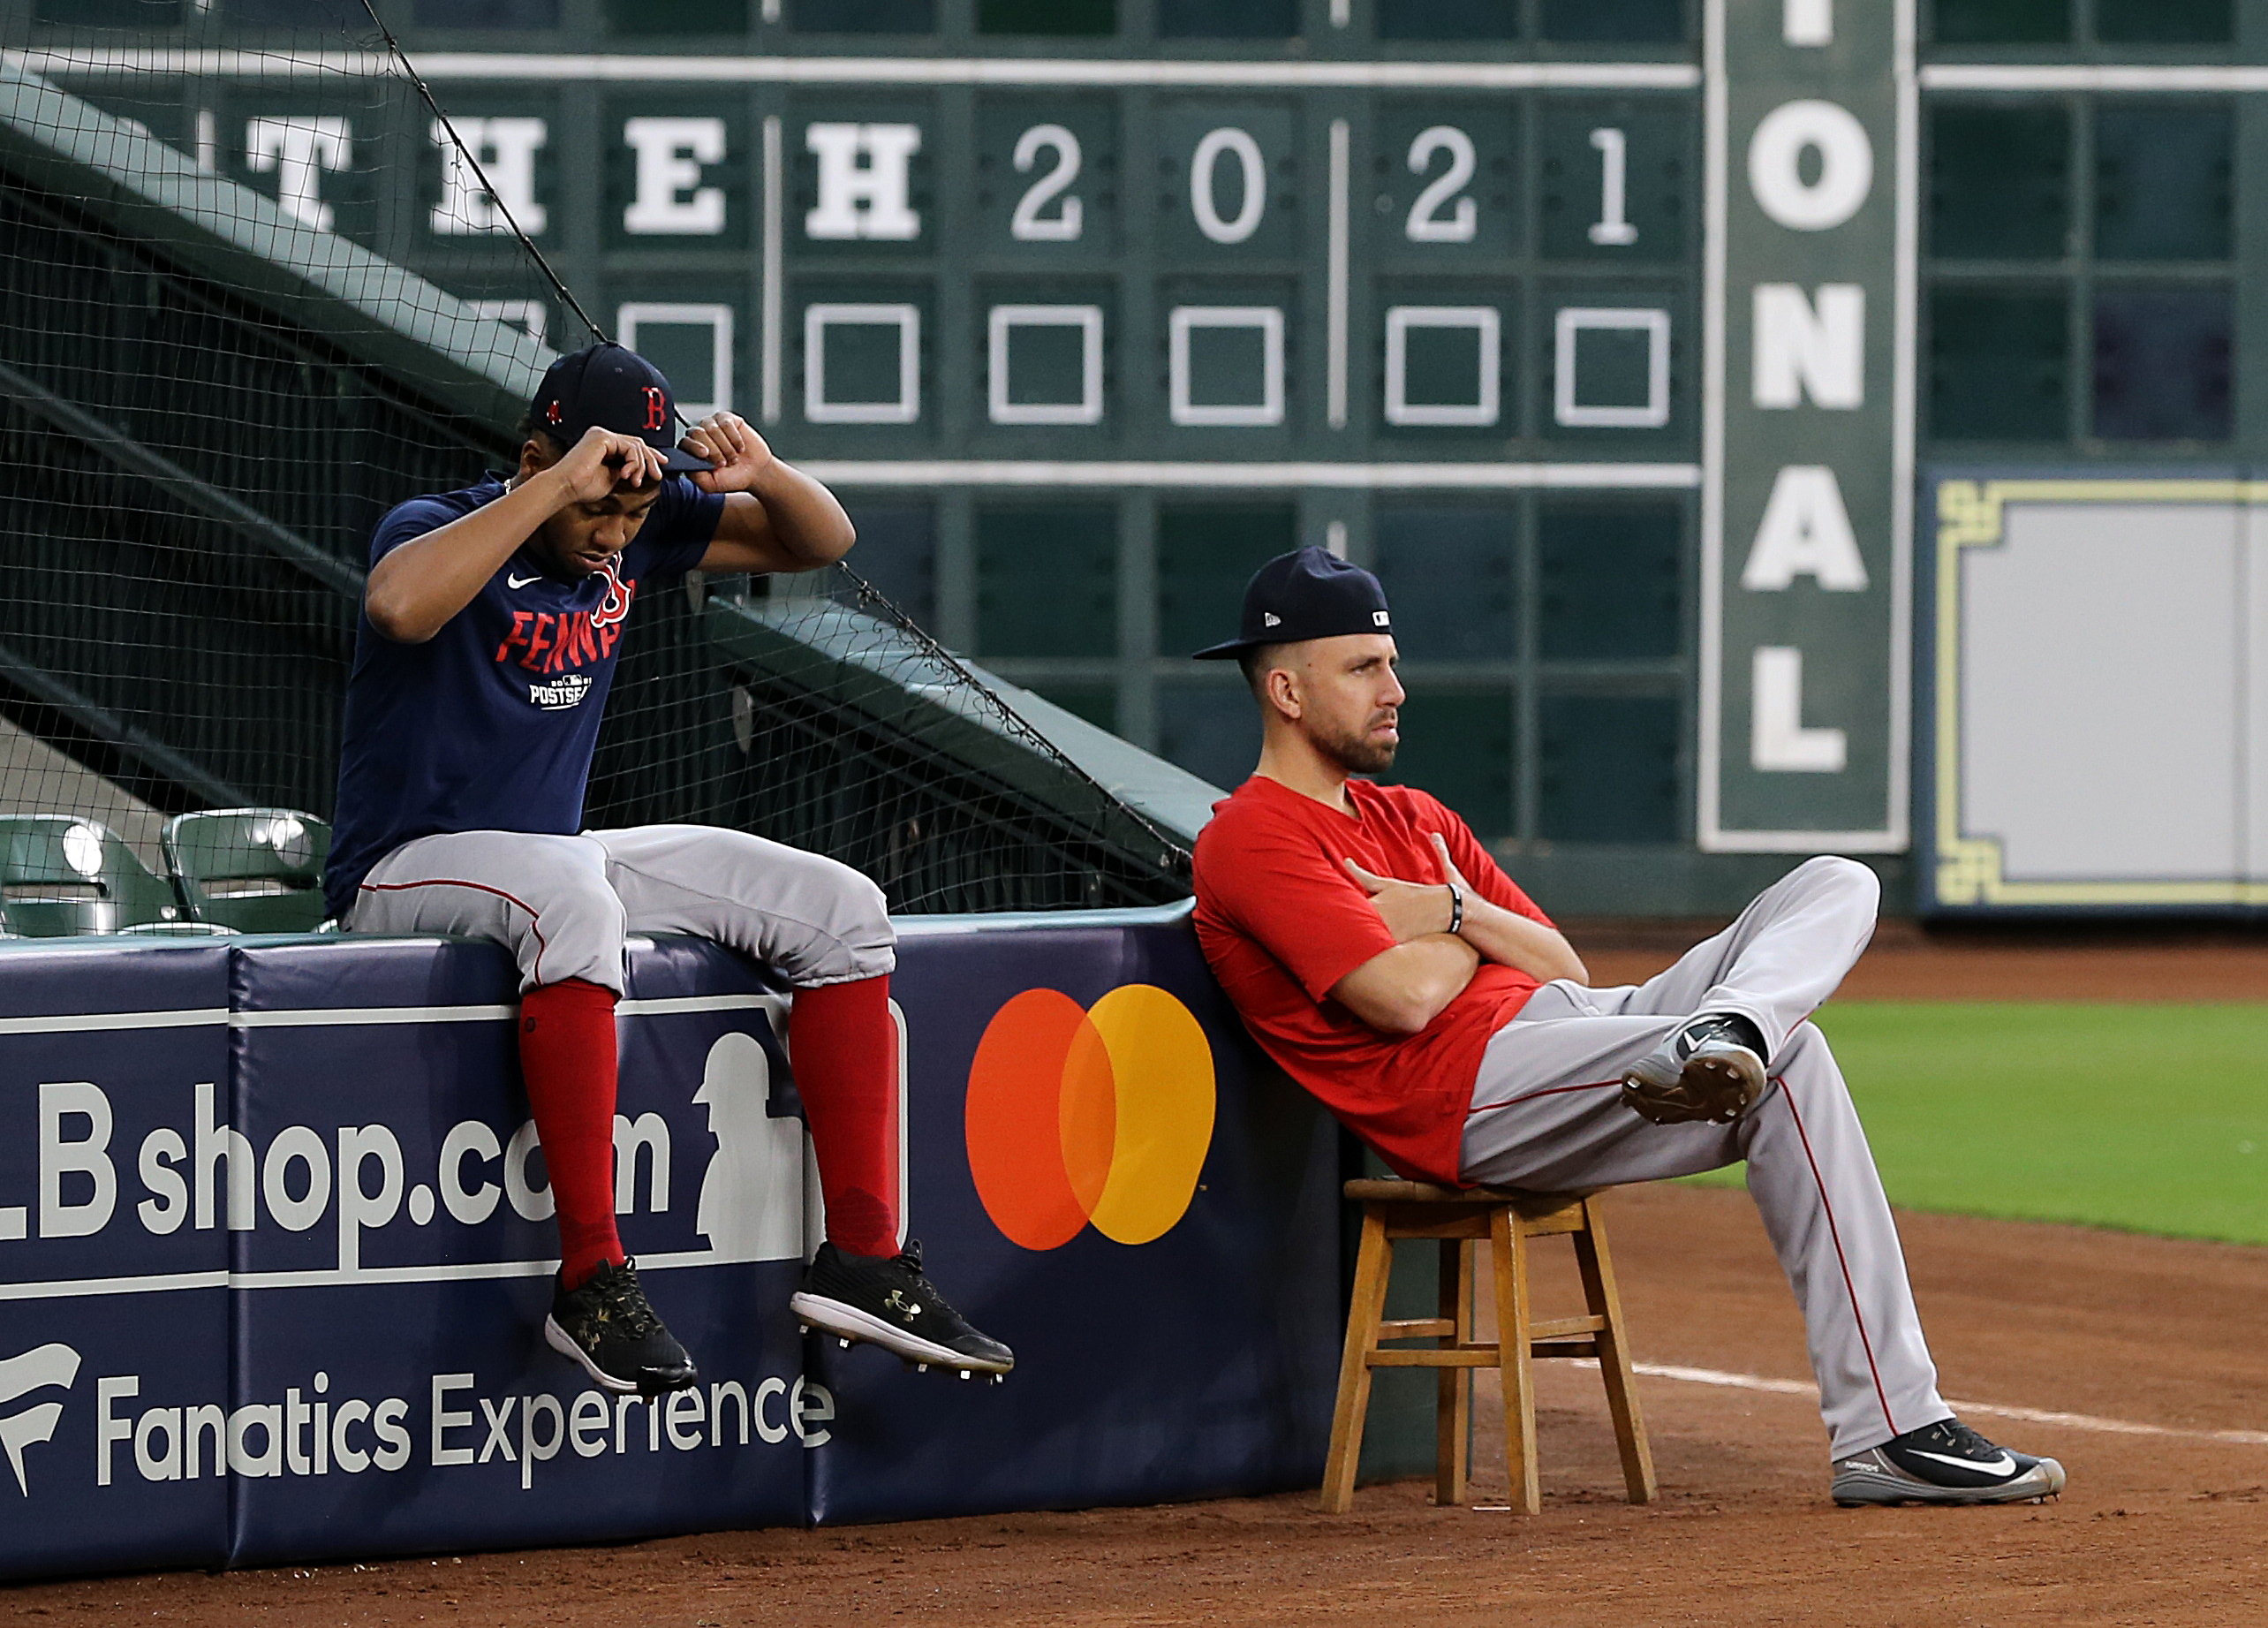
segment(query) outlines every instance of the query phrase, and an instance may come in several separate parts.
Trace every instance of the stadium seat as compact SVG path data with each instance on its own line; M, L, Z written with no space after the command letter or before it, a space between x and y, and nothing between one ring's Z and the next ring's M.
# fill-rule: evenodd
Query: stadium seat
M167 925L183 920L185 914L168 884L147 869L118 835L96 821L62 814L0 816L0 917L11 933L36 938L114 933L140 925Z
M244 932L308 932L315 929L325 916L319 881L331 840L331 827L316 817L288 809L247 808L185 814L168 822L161 840L186 914L191 920Z
M1345 1184L1345 1197L1363 1205L1363 1224L1320 1506L1327 1513L1344 1513L1351 1508L1373 1367L1437 1368L1436 1503L1461 1504L1468 1494L1472 1372L1483 1367L1501 1369L1511 1509L1536 1514L1540 1504L1531 1365L1533 1359L1595 1359L1603 1377L1630 1503L1652 1502L1656 1481L1633 1380L1623 1316L1595 1195L1529 1193L1487 1188L1456 1190L1400 1180L1359 1179ZM1564 1235L1573 1243L1588 1315L1553 1320L1534 1320L1527 1247L1529 1238ZM1439 1239L1441 1268L1438 1317L1387 1321L1383 1315L1395 1241L1412 1238ZM1475 1339L1475 1242L1491 1243L1500 1338L1492 1344ZM1432 1347L1386 1349L1389 1342L1430 1339Z

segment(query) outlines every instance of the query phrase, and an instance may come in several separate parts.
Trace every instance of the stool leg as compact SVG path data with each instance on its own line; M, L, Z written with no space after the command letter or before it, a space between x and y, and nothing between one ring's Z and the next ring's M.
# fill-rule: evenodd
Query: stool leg
M1605 1326L1597 1341L1599 1362L1630 1503L1644 1505L1656 1496L1657 1482L1637 1392L1611 1255L1595 1200L1584 1201L1586 1229L1572 1238L1590 1315L1602 1319Z
M1376 1207L1366 1203L1349 1312L1331 1441L1319 1503L1324 1513L1346 1513L1351 1507L1372 1379L1367 1358L1375 1346L1390 1268L1391 1249L1383 1216Z
M1462 1504L1468 1496L1472 1369L1446 1367L1437 1371L1436 1504L1445 1507ZM1446 1349L1468 1344L1473 1336L1474 1292L1472 1244L1469 1240L1443 1239L1440 1245L1439 1315L1451 1323L1454 1333L1441 1343Z
M1540 1490L1534 1431L1530 1298L1524 1233L1509 1206L1493 1208L1490 1218L1499 1323L1499 1353L1502 1383L1508 1468L1511 1480L1509 1501L1515 1511L1533 1515L1540 1511Z

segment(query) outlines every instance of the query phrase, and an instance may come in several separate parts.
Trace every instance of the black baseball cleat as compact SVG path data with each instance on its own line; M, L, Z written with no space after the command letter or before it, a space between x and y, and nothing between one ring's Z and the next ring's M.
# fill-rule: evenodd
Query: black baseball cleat
M574 1291L556 1286L554 1302L544 1326L545 1339L554 1349L578 1363L600 1388L613 1393L655 1395L691 1387L699 1379L690 1355L662 1322L643 1292L632 1261L604 1264Z
M1835 1462L1830 1495L1842 1506L1920 1503L1967 1504L2038 1501L2060 1493L2068 1480L2063 1467L2053 1458L2036 1458L1996 1446L1958 1420L1951 1418L1896 1437L1886 1443Z
M803 1325L837 1337L846 1345L856 1340L873 1343L921 1367L934 1365L956 1368L965 1378L977 1372L1002 1377L1015 1366L1011 1349L974 1329L923 1275L920 1245L916 1239L896 1256L861 1256L840 1251L831 1243L822 1243L806 1271L802 1289L790 1299L790 1309Z
M1663 1124L1700 1121L1732 1124L1763 1094L1766 1081L1761 1036L1751 1020L1736 1013L1702 1014L1682 1026L1654 1050L1630 1066L1622 1078L1623 1103L1652 1123Z

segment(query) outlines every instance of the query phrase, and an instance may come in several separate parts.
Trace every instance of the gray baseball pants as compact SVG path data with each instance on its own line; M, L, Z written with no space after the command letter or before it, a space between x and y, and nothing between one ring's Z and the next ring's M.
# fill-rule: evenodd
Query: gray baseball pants
M1563 980L1543 987L1486 1047L1462 1143L1462 1173L1469 1182L1550 1191L1578 1190L1694 1174L1747 1160L1747 1185L1803 1312L1833 1457L1842 1458L1948 1416L1919 1323L1892 1215L1854 1105L1823 1034L1805 1019L1835 990L1873 934L1879 887L1870 869L1847 859L1814 858L1760 895L1734 923L1645 984L1592 990ZM1767 1092L1737 1123L1653 1125L1620 1102L1622 1072L1701 1012L1740 1012L1761 1029L1770 1056Z
M630 932L684 934L707 938L761 961L802 988L866 979L895 969L895 937L881 890L863 875L833 859L742 832L696 825L653 825L567 836L482 831L436 835L404 843L371 869L342 926L352 931L378 934L446 933L488 939L507 947L518 960L523 990L575 978L624 992L624 940Z

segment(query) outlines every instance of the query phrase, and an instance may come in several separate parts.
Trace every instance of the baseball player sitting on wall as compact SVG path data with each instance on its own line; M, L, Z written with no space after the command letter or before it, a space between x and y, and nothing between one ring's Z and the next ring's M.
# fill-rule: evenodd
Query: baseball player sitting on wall
M684 572L798 572L829 565L852 546L852 525L828 489L779 460L741 418L718 413L675 443L676 409L666 379L632 352L602 344L556 362L534 398L516 473L397 505L378 525L346 703L336 836L324 884L329 909L345 929L379 934L451 933L495 940L516 957L522 984L519 1056L557 1210L562 1261L545 1336L609 1391L657 1393L695 1384L695 1364L654 1313L616 1233L613 1137L617 1066L615 1005L624 988L626 933L684 933L709 938L781 970L795 987L789 1050L820 1169L828 1232L791 1306L803 1322L960 1371L1007 1372L1013 1354L968 1325L924 1277L918 1243L900 1252L888 1171L898 1046L888 1000L895 938L880 889L843 864L742 832L685 824L586 832L581 815L593 750L629 610L639 592Z
M1395 643L1384 593L1372 575L1312 547L1269 561L1250 581L1238 638L1198 654L1239 660L1261 710L1265 738L1256 773L1218 807L1195 848L1196 926L1211 966L1263 1049L1407 1178L1563 1192L1697 1173L1747 1160L1749 1187L1803 1311L1833 1458L1832 1495L1839 1504L2037 1501L2066 1485L2059 1463L1997 1448L1956 1420L1939 1396L1888 1206L1850 1097L1824 1035L1806 1019L1833 993L1872 936L1879 888L1871 870L1844 858L1813 858L1758 897L1733 925L1642 986L1595 989L1570 944L1488 855L1459 817L1423 791L1357 777L1388 769L1399 745Z

